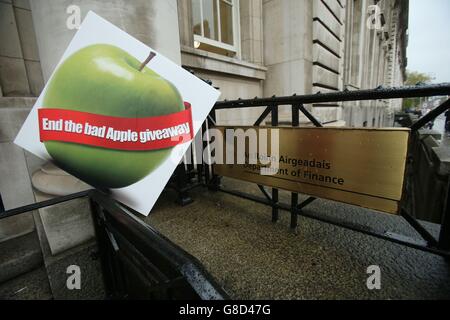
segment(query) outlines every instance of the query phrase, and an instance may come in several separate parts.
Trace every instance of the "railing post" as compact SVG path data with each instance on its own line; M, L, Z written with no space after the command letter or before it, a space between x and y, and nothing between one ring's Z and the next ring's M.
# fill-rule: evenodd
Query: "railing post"
M298 200L298 193L291 193L291 217L290 228L295 232L298 226L298 216L297 212ZM299 107L293 103L292 108L292 126L294 127L298 127L299 125Z
M202 126L199 130L199 132L194 144L195 144L194 151L197 170L197 175L198 183L202 184L203 180L203 170L204 170L203 153L204 149L203 144L203 133L204 135L203 124Z
M178 203L182 206L184 206L193 202L192 198L191 198L186 190L188 183L189 178L188 173L187 174L185 165L182 161L177 167L175 172L176 178L176 187L178 195L178 200L177 198Z
M0 213L5 211L5 209L4 204L0 193Z
M189 182L189 179L193 178L194 167L194 161L195 143L195 136L194 139L191 144L187 151L189 153L188 157L191 159L189 159L186 157L185 156L185 160L190 160L185 162L187 175Z
M207 163L203 163L204 159L203 158L203 154L208 147L210 142L211 141L205 141L204 138L209 136L207 130L208 132L208 127L207 123L208 119L205 119L205 120L202 125L202 135L203 151L201 155L201 163L203 164L203 168L205 185L207 186L210 181L210 167L212 166Z
M208 183L208 188L211 190L216 191L219 189L220 185L220 177L214 173L214 166L212 165L210 166L211 172L211 179ZM216 125L216 113L214 107L209 114L208 123L208 129Z
M444 204L444 208L443 215L441 221L441 228L439 236L438 247L439 249L444 250L450 250L450 178L449 181L447 185L447 193L446 198Z
M116 294L120 291L117 285L117 279L115 279L114 274L113 264L111 262L112 258L110 255L109 245L107 238L104 222L105 217L101 209L97 203L89 196L89 203L91 214L94 224L95 237L98 249L98 253L100 257L100 261L102 270L102 274L103 282L105 287L106 299L116 299L120 297Z
M275 188L272 188L272 222L277 222L279 218L279 214L277 205L279 200L279 190ZM271 125L274 126L278 126L278 106L274 104L271 107Z

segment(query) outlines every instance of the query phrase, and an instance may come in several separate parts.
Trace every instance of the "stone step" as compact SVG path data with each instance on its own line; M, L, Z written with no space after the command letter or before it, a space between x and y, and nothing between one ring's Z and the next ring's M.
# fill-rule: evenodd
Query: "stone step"
M4 242L0 243L0 285L4 282L15 278L21 275L36 269L43 265L43 258L38 237L36 231L30 233Z
M0 284L0 300L48 300L53 299L45 267L43 266L28 272L6 282Z

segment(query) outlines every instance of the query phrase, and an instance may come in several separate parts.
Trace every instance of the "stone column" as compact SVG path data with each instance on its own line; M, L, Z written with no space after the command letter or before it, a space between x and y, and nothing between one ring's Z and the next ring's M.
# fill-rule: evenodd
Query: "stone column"
M241 51L242 59L256 64L263 65L263 24L262 11L263 5L261 0L248 0L239 2L240 16L241 44Z
M305 0L287 0L285 1L263 1L263 31L264 53L264 62L268 70L266 79L264 82L264 97L275 95L280 96L311 93L312 87L312 42L313 38L312 11L313 2ZM291 106L283 106L279 108L279 122L291 122Z
M192 32L193 29L192 24L192 2L184 0L177 0L178 8L178 20L180 36L180 44L192 48L194 44Z
M66 23L71 14L67 13L67 8L72 5L79 6L82 19L91 10L151 47L165 55L176 63L180 64L181 58L179 40L177 5L177 0L133 0L132 2L123 0L92 0L88 1L78 0L33 0L31 4L32 13L45 82L47 81L71 40L76 31L68 28Z

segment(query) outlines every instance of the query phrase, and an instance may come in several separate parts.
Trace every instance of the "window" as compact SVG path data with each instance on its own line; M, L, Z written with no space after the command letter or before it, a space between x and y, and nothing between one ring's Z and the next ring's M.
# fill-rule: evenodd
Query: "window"
M237 54L238 42L238 23L238 0L192 0L194 47L223 54L232 55Z

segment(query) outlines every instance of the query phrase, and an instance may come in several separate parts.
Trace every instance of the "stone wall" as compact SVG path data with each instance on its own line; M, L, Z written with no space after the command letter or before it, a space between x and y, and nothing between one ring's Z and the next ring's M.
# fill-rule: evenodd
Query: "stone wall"
M343 89L343 66L344 46L345 30L344 26L345 12L344 7L345 1L339 0L325 0L321 1L314 1L313 6L313 37L312 41L313 55L312 93L326 93L339 91ZM313 105L313 114L323 123L333 123L341 119L341 103L332 103L316 104Z
M34 196L31 184L30 175L41 163L39 159L15 145L13 141L30 110L35 101L33 98L10 98L2 97L0 103L0 191L6 210L21 206L27 205L35 202ZM32 232L35 228L32 213L21 215L0 220L0 243Z
M176 0L134 0L131 5L128 1L118 0L110 0L106 1L98 0L85 1L81 0L65 0L61 1L45 0L33 0L31 4L33 19L37 37L37 41L42 62L42 67L45 80L48 80L50 76L76 31L67 27L67 20L69 16L66 11L69 5L75 5L80 8L82 19L91 10L143 42L159 51L175 62L180 64L180 52L178 18Z
M0 96L38 96L44 85L33 24L29 0L0 0Z
M252 63L246 62L236 58L222 56L218 54L206 52L202 52L186 46L182 46L182 63L185 68L193 71L195 75L203 79L211 80L214 86L220 89L221 95L220 100L228 99L245 98L263 97L263 84L266 74L266 68ZM219 124L240 124L244 125L253 124L262 112L261 108L246 108L238 111L238 112L218 111L216 117Z
M404 1L388 1L356 0L347 2L346 13L346 31L344 61L344 72L343 83L344 89L352 90L363 89L373 89L379 86L392 87L403 85L406 62L405 53L407 40L406 35L407 24L408 8ZM363 127L374 127L393 126L394 112L399 110L401 103L401 99L383 101L379 100L373 101L352 102L344 103L342 116L348 126ZM374 16L376 20L371 20ZM374 7L375 3L378 9Z
M264 84L264 96L284 96L291 95L295 93L299 95L311 92L312 78L312 15L312 1L300 0L288 0L284 1L274 0L264 0L263 5L264 43L264 59L267 70L267 78ZM291 122L291 106L281 106L279 109L279 121L282 123Z

